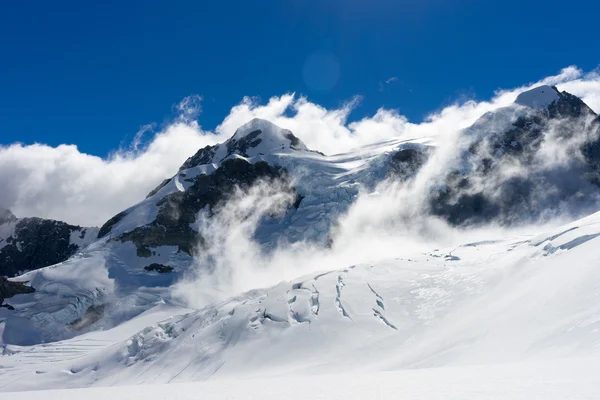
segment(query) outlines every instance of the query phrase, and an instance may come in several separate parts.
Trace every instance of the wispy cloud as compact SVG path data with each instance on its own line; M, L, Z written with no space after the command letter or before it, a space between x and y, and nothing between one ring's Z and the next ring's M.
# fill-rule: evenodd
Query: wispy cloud
M393 76L381 82L380 81L378 85L378 89L381 93L382 92L387 89L386 88L392 84L399 82L399 80L397 77Z

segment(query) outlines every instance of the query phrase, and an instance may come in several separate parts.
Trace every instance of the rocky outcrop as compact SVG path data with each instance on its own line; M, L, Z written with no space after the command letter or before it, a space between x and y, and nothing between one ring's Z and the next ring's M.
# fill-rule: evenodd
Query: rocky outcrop
M19 294L24 294L31 293L35 292L35 289L29 286L27 286L23 283L11 281L0 275L0 306L6 307L10 309L12 308L9 304L4 304L4 300L12 297Z
M100 229L98 233L98 238L101 238L107 235L111 231L112 227L124 218L124 217L128 214L124 211L117 214L108 220ZM159 188L157 191L160 190Z
M68 224L64 222L39 218L26 218L18 219L9 211L0 216L0 259L0 275L12 277L24 272L55 264L64 261L96 238L97 228L85 228Z
M494 124L480 124L478 128L488 128L490 131L479 131L465 153L462 170L448 170L443 190L434 191L430 199L430 207L433 213L446 219L453 224L459 225L484 223L493 220L507 224L536 220L559 209L564 203L578 204L574 209L586 210L582 199L592 200L600 183L600 125L598 117L581 99L552 87L558 98L547 106L517 117L507 130L494 131ZM542 147L550 141L559 143L572 153L567 153L569 159L562 164L553 162L551 167L543 165Z
M198 151L196 154L186 160L182 166L180 167L179 172L199 165L203 165L212 163L216 153L218 146L206 146Z
M247 158L259 155L264 155L276 151L310 152L321 154L320 152L309 150L303 142L290 131L279 127L266 120L255 118L238 128L232 137L224 143L211 146L207 146L201 149L194 155L186 160L179 170L182 171L201 165L212 164L218 164L234 155L238 155Z
M414 178L419 171L425 164L429 157L430 148L425 146L415 147L403 148L395 152L391 158L389 164L389 168L387 177L397 179L404 181Z
M171 272L175 269L172 267L157 263L153 263L149 265L144 267L144 270L150 272L154 271L162 274Z
M198 244L202 242L202 238L191 226L195 223L197 214L204 209L210 210L221 202L227 199L235 187L246 188L260 180L288 179L286 169L263 162L252 163L240 158L234 158L223 161L219 168L210 174L202 174L191 179L191 185L184 191L178 191L165 196L156 203L159 209L155 220L146 225L138 227L113 239L123 242L134 242L139 257L149 257L153 254L151 249L161 246L176 246L181 251L193 255ZM297 205L302 200L298 198Z
M155 195L157 193L170 182L170 179L165 179L154 189L146 196L146 199L151 197Z

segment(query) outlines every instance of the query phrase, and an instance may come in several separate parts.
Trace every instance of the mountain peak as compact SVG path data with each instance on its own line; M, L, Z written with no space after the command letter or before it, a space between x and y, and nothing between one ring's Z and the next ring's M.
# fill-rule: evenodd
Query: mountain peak
M289 130L282 128L267 120L258 118L254 118L241 126L236 130L232 137L223 143L212 146L207 146L201 149L193 156L188 159L181 167L180 171L201 165L212 164L218 164L232 156L241 156L247 158L268 155L274 153L287 153L295 151L310 151L304 143Z
M0 224L5 224L3 223L11 222L17 220L17 217L8 209L1 207L0 208Z
M266 154L276 150L284 150L288 149L299 150L308 150L304 143L293 134L290 130L284 129L267 120L258 118L254 118L239 127L231 138L226 143L229 150L231 143L247 142L248 144L253 143L251 147L256 149L256 153Z
M515 103L527 107L538 109L547 107L554 102L560 99L560 92L554 87L546 85L542 85L521 93L516 97Z

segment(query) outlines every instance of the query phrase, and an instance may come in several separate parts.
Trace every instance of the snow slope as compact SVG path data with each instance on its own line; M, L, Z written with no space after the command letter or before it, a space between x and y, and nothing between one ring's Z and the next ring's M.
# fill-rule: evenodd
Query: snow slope
M558 90L550 86L546 85L542 85L528 91L519 94L514 103L524 106L534 108L544 108L548 106L554 102L560 99Z
M599 362L592 358L577 358L547 362L536 362L452 368L438 368L372 373L302 376L282 378L261 378L249 380L216 380L204 382L163 385L141 385L133 386L43 391L43 398L50 400L78 400L84 397L90 400L102 400L109 398L124 400L195 400L199 398L216 399L255 399L276 400L284 398L292 400L317 399L339 400L352 399L388 399L441 400L454 399L469 400L492 399L529 400L597 399L600 394L600 378L597 373ZM9 393L12 400L39 400L40 392L30 392Z
M412 254L399 250L399 258L309 275L265 289L258 289L196 311L158 306L112 330L92 332L69 340L23 347L6 344L3 349L0 390L7 391L76 387L188 382L201 380L258 379L310 376L335 373L353 375L398 370L399 378L411 376L409 370L422 369L423 377L450 374L459 369L475 371L477 365L490 365L486 369L508 371L504 364L523 365L527 374L532 373L531 365L570 365L572 358L585 358L591 366L600 363L600 303L594 300L600 292L600 281L597 266L600 261L600 217L600 213L543 233L465 243L460 246ZM385 375L373 375L373 379L385 379Z

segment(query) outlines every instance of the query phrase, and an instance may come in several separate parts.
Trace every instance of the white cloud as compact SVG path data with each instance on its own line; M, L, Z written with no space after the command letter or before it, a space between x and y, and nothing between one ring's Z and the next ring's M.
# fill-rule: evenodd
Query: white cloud
M379 82L378 86L378 90L381 92L383 92L386 88L386 86L388 86L399 81L400 80L396 77L394 76L387 79L382 82Z
M182 99L178 104L174 106L174 110L176 111L179 116L179 120L185 122L193 122L199 115L202 110L202 97L196 94L192 94Z
M330 154L343 152L362 145L399 136L409 137L436 136L438 141L451 140L456 130L469 126L484 113L511 103L521 91L540 84L553 84L580 97L597 112L600 111L600 76L597 71L586 73L574 67L567 67L559 74L519 88L498 91L491 100L479 102L471 101L446 107L432 114L423 123L412 123L395 110L379 109L375 115L348 124L348 117L361 100L356 98L337 109L327 109L300 96L289 94L271 98L266 104L260 104L258 100L248 97L231 109L230 113L216 129L216 134L204 130L194 121L201 109L201 97L188 96L175 108L181 116L174 123L156 134L144 148L140 146L142 134L149 135L146 128L137 136L130 149L119 151L105 159L82 153L74 145L49 146L41 144L28 145L14 144L0 149L0 205L10 208L17 216L36 216L59 219L82 225L100 225L113 215L139 201L164 178L172 176L183 162L199 148L222 141L232 135L238 126L255 117L264 118L292 131L310 147Z
M0 192L0 203L11 210L18 216L38 216L57 219L81 225L100 225L116 213L138 202L161 181L175 172L181 164L199 148L219 140L219 138L205 134L196 126L177 122L155 136L149 145L142 150L120 151L105 159L80 152L75 145L62 145L55 147L39 144L25 146L18 144L0 148L0 185L5 189Z

